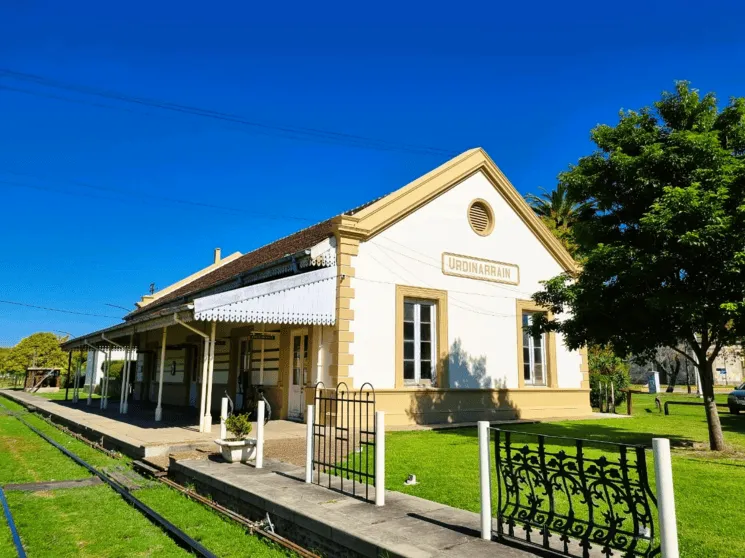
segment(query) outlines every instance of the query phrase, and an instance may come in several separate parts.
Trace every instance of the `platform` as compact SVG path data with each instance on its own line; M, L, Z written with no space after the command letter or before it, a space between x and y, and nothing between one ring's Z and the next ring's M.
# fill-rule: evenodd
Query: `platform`
M169 475L190 482L210 494L213 499L255 519L263 519L267 512L278 533L310 548L319 550L326 556L404 557L419 558L450 558L471 556L509 558L526 558L535 556L527 551L480 539L480 519L478 514L397 492L386 491L386 506L378 507L372 503L314 484L304 484L304 468L269 460L261 470L241 463L230 464L214 459L171 461Z
M84 398L74 405L71 401L50 400L18 390L0 390L1 394L27 407L34 407L45 415L51 415L53 420L97 442L103 441L105 447L117 450L133 458L165 456L171 453L188 451L203 447L211 451L217 448L212 441L219 437L218 416L213 417L212 431L202 433L198 431L196 414L181 407L171 409L164 407L163 421L155 422L153 409L131 405L129 415L119 414L119 401L110 401L108 410L101 410L97 399L88 407ZM306 427L302 424L279 420L269 422L265 427L265 441L299 438L304 440Z

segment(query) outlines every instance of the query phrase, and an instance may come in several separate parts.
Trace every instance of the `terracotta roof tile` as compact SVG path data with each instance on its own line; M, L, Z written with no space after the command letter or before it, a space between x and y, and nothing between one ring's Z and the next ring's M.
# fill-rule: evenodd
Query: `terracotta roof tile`
M308 249L332 235L333 227L333 218L309 227L250 252L223 266L183 286L143 307L131 312L127 318L145 313L182 297L190 295L218 284L261 265L270 263L287 255Z

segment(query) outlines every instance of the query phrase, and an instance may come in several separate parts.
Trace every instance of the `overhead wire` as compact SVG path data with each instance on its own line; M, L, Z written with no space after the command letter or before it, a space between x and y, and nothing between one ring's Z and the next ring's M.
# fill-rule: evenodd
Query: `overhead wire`
M398 150L430 155L451 156L457 154L453 150L378 139L359 135L319 128L274 124L252 120L236 114L171 102L125 94L116 91L65 82L31 73L21 72L6 68L0 68L0 76L42 86L134 104L240 124L255 130L270 131L279 135L292 134L294 139L322 140L357 147L385 150ZM18 88L9 88L21 93L34 94L36 93ZM103 108L111 108L104 104Z
M40 306L22 302L6 300L0 300L0 303L5 304L31 308L62 313L96 317L101 317L115 319L122 319L121 316L115 316L69 310L50 307Z

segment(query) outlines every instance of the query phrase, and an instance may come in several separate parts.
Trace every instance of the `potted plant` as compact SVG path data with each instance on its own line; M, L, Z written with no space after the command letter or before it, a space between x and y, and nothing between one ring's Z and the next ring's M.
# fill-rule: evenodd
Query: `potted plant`
M225 423L226 429L232 436L225 439L219 439L214 441L221 449L222 457L228 462L245 462L251 459L255 459L256 447L256 440L247 438L253 428L250 420L248 414L232 414L226 419Z

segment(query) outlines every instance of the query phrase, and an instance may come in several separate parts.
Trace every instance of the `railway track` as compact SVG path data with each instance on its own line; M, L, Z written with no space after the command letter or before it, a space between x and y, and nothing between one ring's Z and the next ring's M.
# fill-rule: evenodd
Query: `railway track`
M193 554L206 558L219 558L215 554L180 529L165 517L154 510L131 493L127 487L102 470L98 469L27 422L19 412L13 411L0 402L0 408L6 415L14 417L31 431L105 483L129 504L157 526L180 546ZM319 558L317 555L266 528L265 523L252 521L164 477L158 477L160 482L211 509L215 512L245 527L249 534L262 537L304 558ZM16 530L12 515L0 487L0 499L13 539L19 558L25 558L26 554ZM114 453L100 445L81 436L74 437L110 457ZM57 428L62 432L69 435L69 430L40 415L42 420Z

